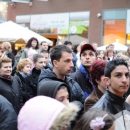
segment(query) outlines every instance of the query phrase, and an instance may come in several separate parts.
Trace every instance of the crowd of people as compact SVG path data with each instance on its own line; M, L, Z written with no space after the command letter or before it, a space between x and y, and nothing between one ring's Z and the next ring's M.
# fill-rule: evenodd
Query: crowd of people
M71 41L66 41L63 43L59 42L53 48L49 48L48 43L44 41L40 43L34 37L29 40L24 49L19 50L16 56L13 55L12 50L11 43L7 42L0 43L1 48L0 69L0 117L0 130L129 130L130 126L130 88L129 90L130 80L129 72L130 66L130 48L126 53L122 52L117 52L114 49L114 45L110 44L106 47L106 51L97 51L97 43L89 44L84 41L79 44L76 53L73 49L73 45Z

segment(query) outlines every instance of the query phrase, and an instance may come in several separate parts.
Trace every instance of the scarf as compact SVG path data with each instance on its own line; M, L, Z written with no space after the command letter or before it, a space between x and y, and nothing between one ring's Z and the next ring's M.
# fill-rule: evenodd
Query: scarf
M20 71L19 73L21 74L23 78L26 78L27 76L28 75Z
M11 80L11 76L3 75L0 76L6 79Z
M84 75L87 80L89 79L88 73L82 64L79 66L79 71Z

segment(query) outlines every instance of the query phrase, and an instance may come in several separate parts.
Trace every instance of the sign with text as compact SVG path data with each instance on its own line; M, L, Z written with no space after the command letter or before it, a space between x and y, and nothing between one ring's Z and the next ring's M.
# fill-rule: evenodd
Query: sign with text
M35 15L31 15L30 28L30 29L34 30L38 32L42 31L43 33L56 34L66 34L70 33L77 34L82 34L83 31L87 31L89 23L89 16L90 12L73 12L71 13L61 13L51 14Z
M58 14L52 14L36 15L31 15L30 29L31 28L33 30L45 30L46 33L58 34L61 33L66 33L67 35L68 31L68 29L67 31L69 24L69 14L67 13L60 13ZM48 32L47 31L48 29Z
M130 34L130 10L127 10L127 15L126 28L126 33L129 34Z

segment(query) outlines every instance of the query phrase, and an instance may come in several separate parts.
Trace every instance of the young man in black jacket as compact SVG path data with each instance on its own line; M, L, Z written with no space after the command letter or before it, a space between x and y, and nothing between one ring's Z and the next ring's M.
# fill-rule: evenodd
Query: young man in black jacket
M108 87L105 93L102 97L92 108L97 108L103 110L109 111L111 113L115 115L116 119L116 126L115 130L126 130L130 129L126 127L130 126L129 119L130 121L130 105L127 103L125 101L124 95L127 91L128 90L130 81L129 76L129 71L127 63L124 60L120 59L115 59L109 62L108 63L105 68L104 75L105 73L105 80Z
M39 77L39 82L38 86L39 86L43 83L42 82L46 81L53 80L64 82L69 85L70 88L72 93L72 101L78 101L82 103L83 105L85 98L82 90L76 81L75 81L71 78L69 76L71 73L72 68L74 67L73 62L72 50L68 47L64 45L57 45L59 46L56 46L52 49L51 50L50 55L51 61L53 65L53 70L49 69L43 69Z

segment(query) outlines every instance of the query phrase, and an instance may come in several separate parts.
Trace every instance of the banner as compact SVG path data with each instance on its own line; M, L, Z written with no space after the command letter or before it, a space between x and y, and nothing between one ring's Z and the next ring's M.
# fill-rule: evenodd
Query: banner
M34 30L35 31L43 33L56 34L81 34L86 31L86 32L88 31L89 21L90 12L88 11L86 12L80 12L64 13L49 14L37 15L31 15L30 29Z

